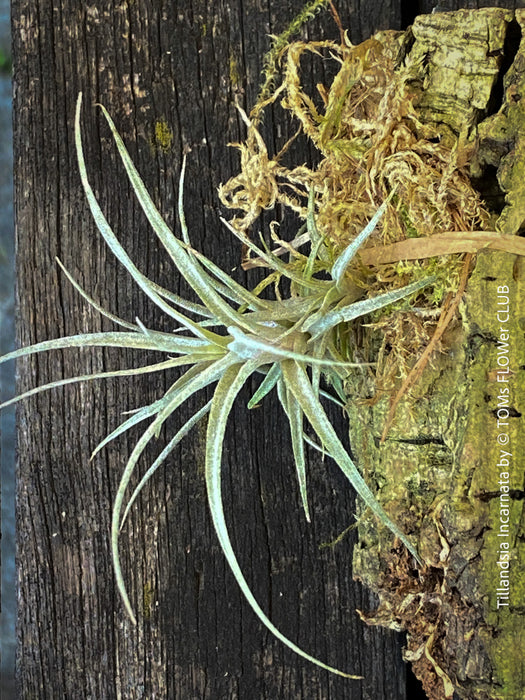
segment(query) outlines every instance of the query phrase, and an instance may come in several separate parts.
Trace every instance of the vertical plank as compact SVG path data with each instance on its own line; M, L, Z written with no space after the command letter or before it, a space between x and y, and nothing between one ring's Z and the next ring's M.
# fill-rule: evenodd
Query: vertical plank
M355 611L373 605L369 595L351 580L351 537L335 548L318 548L352 523L353 498L345 482L330 465L311 455L309 466L314 517L310 528L302 520L288 438L276 402L269 401L252 417L242 407L233 414L224 453L224 489L234 545L255 595L284 633L327 662L365 677L357 682L331 676L294 656L262 628L238 591L213 534L203 484L203 432L197 430L147 488L122 535L123 566L139 622L135 628L125 616L115 588L109 552L109 517L118 479L138 433L131 433L88 461L93 448L121 419L123 412L151 402L167 388L173 376L77 385L27 401L19 409L18 553L19 617L18 675L21 698L285 698L404 699L405 675L398 635L362 625ZM186 211L194 244L228 270L239 264L239 247L220 226L216 187L237 170L237 154L226 145L243 137L243 129L233 104L235 95L248 109L256 95L269 33L279 33L302 6L302 1L226 0L95 2L19 0L13 1L17 254L20 344L69 334L110 328L107 322L91 311L61 275L53 259L58 256L89 292L119 316L166 330L172 328L117 266L97 235L80 186L73 145L73 111L79 89L84 92L83 131L88 167L99 200L129 253L147 275L177 292L188 293L160 251L128 187L105 124L94 104L101 101L112 114L145 181L168 221L173 225L181 155L189 151ZM68 351L19 362L19 389L60 377L141 363L145 357L111 351ZM354 42L401 21L398 3L340 1L337 6ZM327 13L306 27L304 35L337 37L337 30ZM296 127L268 120L266 136L279 146ZM151 461L165 437L146 456ZM174 431L183 413L166 428Z

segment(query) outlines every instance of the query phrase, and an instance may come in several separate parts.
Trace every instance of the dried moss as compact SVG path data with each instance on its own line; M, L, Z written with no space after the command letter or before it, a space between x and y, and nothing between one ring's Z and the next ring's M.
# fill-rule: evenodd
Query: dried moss
M253 107L249 118L242 112L248 131L246 141L236 145L241 155L241 172L220 188L221 201L229 207L241 211L230 223L235 227L247 233L264 210L272 210L278 203L306 220L309 191L314 191L316 225L322 241L315 270L329 269L334 258L363 228L391 192L396 191L381 223L367 245L374 246L410 240L430 239L434 235L452 231L466 232L486 228L488 215L471 184L465 168L463 151L457 144L443 143L438 132L420 121L414 106L414 94L410 86L414 66L395 64L400 45L398 33L381 34L382 42L374 37L356 46L331 42L296 42L281 46L279 54L280 82ZM361 295L401 286L413 279L434 274L438 279L430 294L418 302L428 310L436 310L448 292L457 288L463 255L458 254L373 266L361 264L358 259L347 275ZM290 118L320 151L321 161L317 167L285 165L285 157L289 143L272 157L257 128L265 111L278 100ZM391 310L389 318L376 319L404 351L388 359L387 374L406 374L409 360L420 346L420 335L427 344L435 325L435 316L430 315L422 325L416 317L408 322L421 328L416 345L405 335L396 335L399 324ZM330 86L317 86L324 108L318 109L319 97L305 93L301 79L301 59L307 53L338 64L339 70ZM307 257L294 254L291 259L296 267L306 264ZM300 239L289 242L294 248L308 241L303 233ZM244 261L247 267L261 261ZM279 241L284 253L288 246Z

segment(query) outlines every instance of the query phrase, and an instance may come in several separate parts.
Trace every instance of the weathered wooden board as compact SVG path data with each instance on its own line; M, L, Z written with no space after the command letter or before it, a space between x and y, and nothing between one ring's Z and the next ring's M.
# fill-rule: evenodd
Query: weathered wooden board
M357 682L331 676L301 661L265 632L242 598L215 539L204 491L202 432L186 443L146 490L121 538L125 573L139 622L135 628L126 617L115 589L109 550L109 518L116 487L137 432L113 444L90 462L89 457L96 444L120 422L122 414L156 398L168 385L168 378L71 387L27 402L19 410L18 545L19 625L18 678L23 700L53 698L309 698L405 698L405 674L399 634L364 627L354 611L373 607L373 598L351 579L351 540L336 548L318 550L352 522L354 503L345 481L314 455L310 461L314 516L311 528L304 523L287 434L275 403L250 418L242 408L232 416L224 458L224 488L235 547L258 599L284 633L331 663L366 677ZM56 254L92 295L120 316L169 331L171 323L160 317L117 266L97 235L82 192L73 147L73 114L79 89L84 92L83 132L89 173L104 210L133 259L147 275L178 292L179 282L152 236L130 192L96 102L108 107L162 213L173 223L182 153L189 151L185 210L195 245L228 270L240 264L240 249L220 223L216 188L236 171L238 154L226 144L242 139L243 129L233 103L236 97L248 110L257 94L268 34L282 31L302 6L302 0L272 1L92 2L13 1L16 195L19 291L19 341L23 343L109 326L87 307L56 267ZM68 352L19 363L20 389L62 376L141 363L146 358L111 352ZM381 28L400 25L399 3L345 2L337 7L355 42ZM313 36L338 36L337 26L326 12L304 31ZM265 133L278 146L289 138L288 128L268 119Z

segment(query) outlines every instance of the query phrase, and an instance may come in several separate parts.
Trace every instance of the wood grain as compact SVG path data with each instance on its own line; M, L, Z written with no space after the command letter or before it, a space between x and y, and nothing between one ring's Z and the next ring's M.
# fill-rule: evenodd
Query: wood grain
M204 491L202 430L194 433L145 491L122 536L123 564L139 623L135 628L125 616L115 589L109 551L109 517L116 486L137 432L114 442L91 462L88 457L98 442L120 422L122 413L151 401L168 387L169 377L70 387L26 402L19 410L18 548L19 623L18 690L23 700L69 698L234 698L377 699L400 700L405 697L405 667L401 660L401 638L392 632L364 627L354 611L373 607L372 598L351 579L352 539L320 551L319 544L332 540L353 521L354 502L347 485L332 466L311 455L309 469L314 521L308 528L302 515L289 442L276 402L268 401L251 416L242 407L232 415L224 457L224 490L233 540L243 567L259 601L285 634L328 662L366 677L361 683L333 677L304 663L267 635L240 595L213 534ZM89 292L119 316L167 330L171 328L117 266L97 235L81 190L73 146L73 111L79 89L84 92L83 133L89 173L103 209L132 257L148 276L175 290L189 295L160 251L130 192L106 127L94 104L101 101L111 113L147 185L168 221L173 223L182 152L189 152L185 210L195 245L228 270L240 264L240 249L220 224L216 187L236 171L238 154L226 145L244 136L233 102L236 96L247 109L255 99L269 33L279 33L302 6L302 1L233 0L229 2L92 2L17 0L13 1L16 200L20 344L109 326L87 307L56 268L56 254ZM145 357L110 351L69 351L18 363L20 389L62 376L139 364ZM356 42L379 28L398 27L401 16L398 2L337 2L342 21ZM296 128L279 122L279 113L265 122L265 136L277 149ZM305 35L338 37L337 28L326 13L305 28ZM147 455L149 462L163 444L165 434ZM323 80L321 63L311 82Z

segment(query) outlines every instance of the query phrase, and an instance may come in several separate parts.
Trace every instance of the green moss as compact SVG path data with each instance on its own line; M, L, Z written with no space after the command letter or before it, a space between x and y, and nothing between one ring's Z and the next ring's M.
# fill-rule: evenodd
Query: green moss
M151 583L147 581L143 587L143 615L145 619L149 619L151 617L152 609L153 593L154 589Z
M416 238L420 237L420 233L414 225L410 217L409 209L404 201L395 195L393 196L393 202L398 208L400 218L403 223L405 227L406 235L407 238Z
M436 256L422 262L418 261L401 261L395 264L394 268L397 274L403 278L409 278L411 281L423 279L429 276L435 276L436 280L430 289L431 294L427 301L431 307L439 306L447 293L458 288L460 274L463 266L463 261L457 256ZM408 304L405 302L396 308L402 308Z
M274 38L270 49L264 58L264 66L263 71L264 81L261 87L257 103L261 103L269 97L278 69L278 63L280 54L292 40L292 37L300 31L304 24L314 17L318 12L328 4L328 0L311 0L305 4L300 13L294 17L286 29L280 34Z
M232 48L230 48L229 59L229 73L230 85L234 88L239 88L242 84L242 78L238 63Z
M154 136L154 143L157 149L165 153L169 151L173 142L173 132L169 127L167 122L163 117L155 121Z

